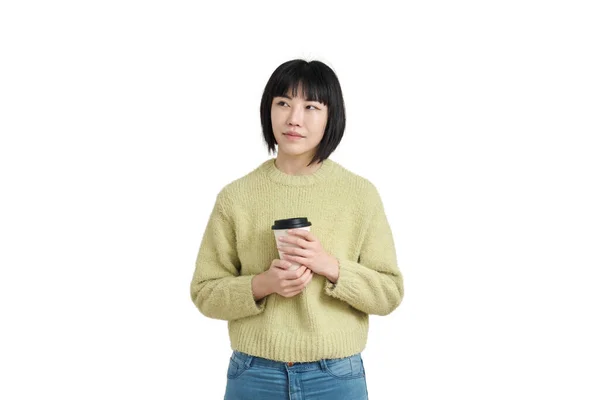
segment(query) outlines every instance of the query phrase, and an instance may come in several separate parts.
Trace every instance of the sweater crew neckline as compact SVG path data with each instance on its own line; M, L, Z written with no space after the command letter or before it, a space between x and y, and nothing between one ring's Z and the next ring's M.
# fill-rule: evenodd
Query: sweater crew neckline
M275 182L290 186L303 186L315 184L327 178L332 174L334 167L333 161L326 159L322 162L320 167L313 173L305 175L293 175L285 173L277 168L275 164L275 158L272 158L263 164L262 168L268 178Z

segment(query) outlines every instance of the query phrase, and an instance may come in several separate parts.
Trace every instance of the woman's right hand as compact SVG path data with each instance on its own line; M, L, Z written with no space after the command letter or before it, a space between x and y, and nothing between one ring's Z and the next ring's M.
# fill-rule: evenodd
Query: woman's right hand
M297 270L288 270L293 265L286 260L275 259L268 270L254 277L252 281L252 290L254 297L257 301L270 294L276 293L284 297L292 297L300 293L310 282L313 276L313 272L304 266L300 266Z

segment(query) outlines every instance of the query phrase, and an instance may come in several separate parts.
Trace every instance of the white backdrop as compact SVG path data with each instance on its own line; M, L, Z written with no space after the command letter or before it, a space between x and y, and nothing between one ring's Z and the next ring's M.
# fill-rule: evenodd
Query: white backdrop
M337 3L331 2L59 1L12 1L0 4L0 258L0 399L221 399L230 351L226 323L201 316L188 295L197 250L217 192L226 184L248 172L269 156L260 135L259 100L268 77L279 64L293 58L319 59L331 65L341 79L349 120L343 142L331 158L375 183L381 193L394 235L406 290L404 303L390 316L373 318L364 358L370 399L600 399L600 347L598 273L600 267L599 120L600 100L599 15L590 1L437 1Z

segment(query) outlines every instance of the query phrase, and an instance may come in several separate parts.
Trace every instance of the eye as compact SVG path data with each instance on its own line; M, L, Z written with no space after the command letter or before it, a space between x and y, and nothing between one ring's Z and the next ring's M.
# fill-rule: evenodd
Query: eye
M277 105L282 106L288 106L288 104L284 101L279 101L278 103L277 101Z
M313 105L308 105L306 108L310 110L318 110L320 109L315 106Z

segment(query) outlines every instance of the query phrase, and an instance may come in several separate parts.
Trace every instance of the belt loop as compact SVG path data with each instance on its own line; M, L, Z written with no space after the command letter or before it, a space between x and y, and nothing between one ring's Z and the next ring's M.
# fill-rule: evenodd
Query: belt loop
M327 367L326 369L326 361L324 359L320 359L322 360L319 360L319 364L322 370L325 371L326 371Z
M251 355L247 355L247 358L245 362L245 366L246 368L250 368L251 365L254 358L255 357Z
M355 355L350 357L351 371L354 375L355 371L360 371L360 357L358 357Z

